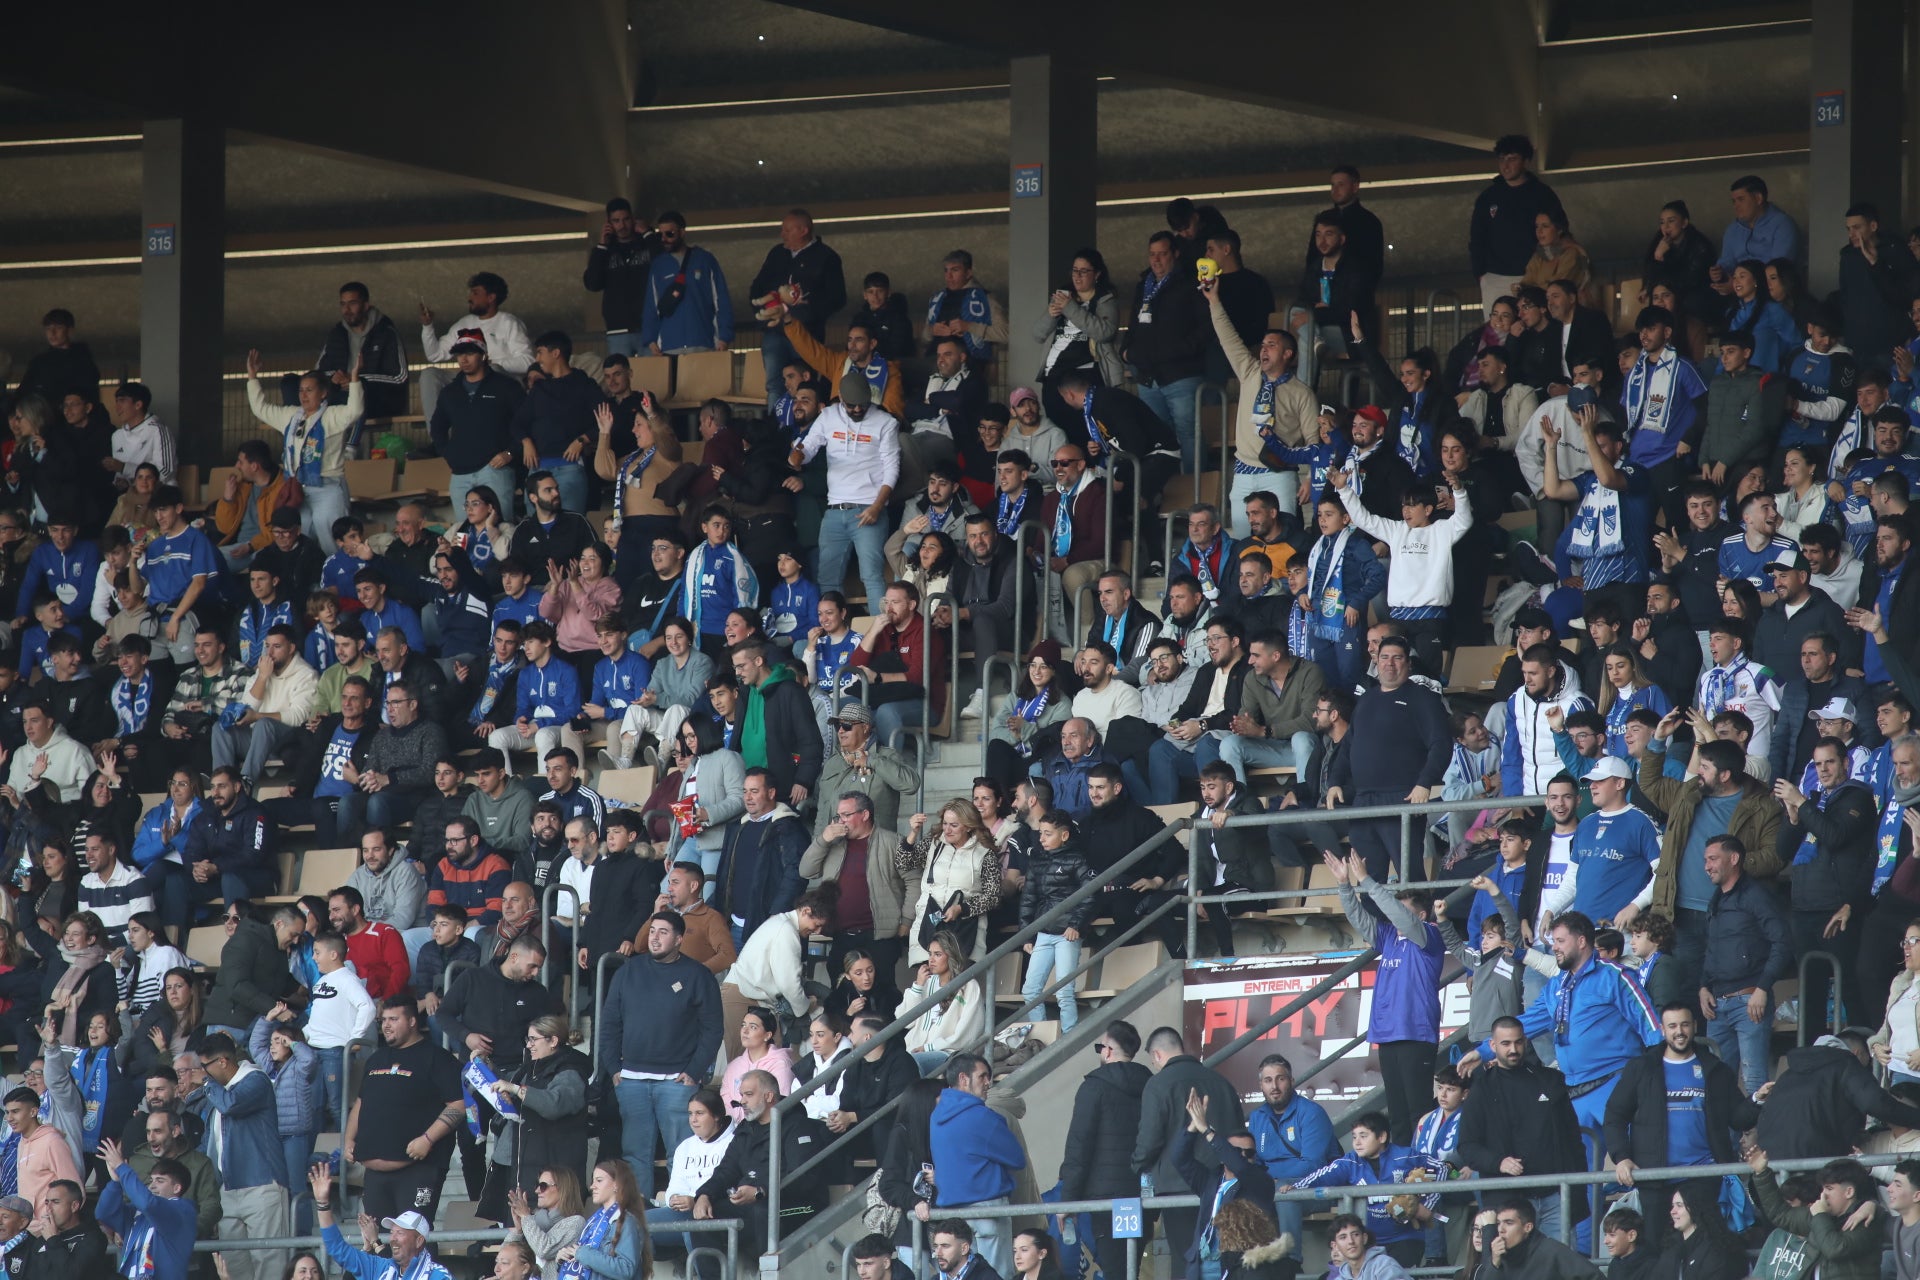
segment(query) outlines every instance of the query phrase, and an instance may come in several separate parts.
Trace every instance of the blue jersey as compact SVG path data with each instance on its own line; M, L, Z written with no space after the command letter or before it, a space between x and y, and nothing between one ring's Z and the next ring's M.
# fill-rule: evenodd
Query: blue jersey
M340 550L328 558L323 565L320 585L334 590L346 610L358 611L358 607L354 577L362 569L368 567L369 562L358 559Z
M35 666L39 667L45 677L51 680L56 675L49 651L51 636L41 624L35 623L23 632L18 669L22 676L29 675ZM69 623L60 628L61 633L72 636L76 641L81 639L81 633L77 625Z
M1668 1139L1667 1164L1674 1167L1713 1164L1714 1160L1708 1142L1707 1120L1704 1111L1705 1093L1704 1068L1697 1054L1681 1063L1662 1059L1667 1107L1667 1125Z
M823 633L815 643L815 686L820 689L831 691L839 672L849 664L854 651L858 648L862 638L860 634L850 629L843 639L836 640Z
M551 653L544 667L529 665L520 670L517 685L517 717L532 722L535 727L551 727L567 723L580 714L582 705L577 674L571 663Z
M1743 578L1762 591L1772 591L1772 577L1763 567L1769 563L1779 562L1786 556L1797 551L1797 543L1776 535L1757 553L1747 546L1744 532L1734 532L1721 542L1717 563L1720 576L1730 581Z
M1657 1013L1634 977L1616 965L1592 956L1576 972L1556 971L1538 997L1519 1016L1528 1039L1552 1032L1558 1065L1569 1086L1576 1087L1613 1077L1647 1048L1663 1042ZM1492 1057L1491 1041L1484 1041L1477 1047L1483 1060Z
M697 580L699 630L702 635L718 635L724 633L728 614L741 603L738 597L734 560L737 553L730 543L718 547L708 546Z
M344 771L351 762L352 750L360 735L337 724L324 750L314 795L318 797L344 796L353 790L353 786L344 779Z
M268 604L255 600L242 611L237 627L238 661L241 666L256 667L261 660L267 632L275 625L293 625L293 615L290 603L284 601Z
M502 621L511 620L524 627L539 617L539 607L544 594L539 590L527 587L519 597L503 596L495 603L491 619L496 629Z
M1517 913L1520 906L1529 868L1524 860L1519 867L1509 869L1497 858L1493 865L1484 873L1507 899ZM1470 906L1464 939L1469 947L1478 950L1480 943L1481 927L1486 919L1498 916L1499 912L1492 896L1484 891L1475 891ZM1517 945L1519 939L1509 939Z
M1662 717L1671 709L1671 702L1661 687L1655 683L1625 693L1615 689L1613 700L1606 713L1607 735L1607 754L1623 760L1629 759L1625 730L1628 719L1634 710L1644 707Z
M1372 1160L1346 1153L1294 1183L1295 1188L1355 1186L1382 1186L1388 1194L1368 1197L1365 1210L1366 1223L1381 1246L1423 1238L1425 1229L1414 1223L1396 1221L1390 1206L1394 1195L1407 1193L1404 1185L1413 1170L1423 1170L1428 1183L1444 1181L1447 1175L1446 1165L1409 1147L1389 1145ZM1438 1193L1421 1195L1421 1203L1430 1209L1438 1202Z
M1575 879L1574 908L1597 923L1607 921L1637 897L1651 879L1660 854L1661 834L1659 828L1645 812L1630 805L1613 813L1593 812L1580 821L1573 840L1572 868Z
M1617 468L1627 484L1623 491L1605 491L1591 471L1574 478L1581 500L1581 511L1565 528L1556 545L1556 561L1563 577L1572 576L1575 564L1587 592L1619 582L1640 583L1649 577L1649 549L1651 545L1653 498L1650 478L1646 470L1624 460ZM1588 507L1599 502L1593 495L1600 488L1599 513L1591 540L1592 554L1576 554L1572 540Z
M1439 975L1447 953L1438 928L1430 922L1422 922L1422 935L1413 941L1403 937L1398 928L1383 920L1377 924L1372 945L1380 952L1367 1035L1372 1044L1408 1041L1434 1042L1439 1035Z
M31 617L33 599L43 590L60 600L70 617L84 617L89 613L102 557L95 543L76 541L64 554L49 540L35 548L27 563L18 596L16 616Z
M143 555L141 573L147 583L149 604L157 609L179 603L196 577L214 577L221 569L221 559L212 544L199 529L189 526L170 536L156 536L148 545Z
M338 661L333 636L322 624L316 623L307 634L302 645L302 657L317 674L322 673Z
M427 650L420 618L414 608L389 597L378 610L364 609L360 616L371 646L376 639L379 631L389 626L398 627L404 635L411 650L423 653Z
M604 720L621 721L629 704L637 700L647 687L650 680L652 664L648 659L629 650L624 650L617 659L601 658L595 666L591 701L605 708Z
M782 580L772 591L767 611L765 630L772 637L793 646L802 642L807 632L817 624L817 611L821 593L813 583L802 577L791 583Z

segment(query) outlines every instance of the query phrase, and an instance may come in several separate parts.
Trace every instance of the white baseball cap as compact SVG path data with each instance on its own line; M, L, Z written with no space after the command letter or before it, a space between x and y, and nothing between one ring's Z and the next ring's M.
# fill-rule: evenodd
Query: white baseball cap
M1598 758L1586 776L1589 781L1601 779L1614 779L1631 781L1634 775L1627 763L1616 756L1605 755Z
M1852 701L1843 697L1834 697L1821 707L1808 713L1808 719L1815 721L1826 719L1841 719L1857 723L1858 719L1855 706Z
M429 1238L431 1229L429 1222L419 1212L409 1211L394 1217L382 1219L380 1226L389 1229L405 1229L417 1233L424 1239Z

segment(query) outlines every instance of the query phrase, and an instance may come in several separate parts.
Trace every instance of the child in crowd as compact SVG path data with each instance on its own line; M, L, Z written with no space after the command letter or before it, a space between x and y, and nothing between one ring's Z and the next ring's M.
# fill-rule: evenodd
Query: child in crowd
M1417 1122L1412 1143L1413 1151L1451 1168L1455 1165L1461 1107L1471 1085L1450 1062L1436 1068L1433 1079L1433 1092L1437 1107ZM1469 1196L1442 1197L1442 1208L1452 1203L1454 1210L1444 1222L1440 1211L1426 1227L1424 1266L1445 1266L1450 1258L1459 1256L1459 1250L1448 1237L1455 1236L1463 1243L1469 1217Z
M355 575L373 560L373 552L366 540L363 523L356 517L346 516L335 520L330 531L339 549L323 563L320 586L333 589L342 610L347 613L358 613L361 607L354 586Z
M103 627L107 625L117 606L116 594L112 586L115 576L133 563L134 549L128 531L120 525L109 525L102 533L99 542L102 559L96 573L96 579L90 600L89 613L95 623Z
M821 593L818 587L804 576L801 560L793 552L782 551L775 562L780 581L773 589L767 613L767 630L774 643L789 651L795 650L810 630L812 621L817 618Z
M335 645L335 630L340 620L342 611L340 598L332 588L320 587L309 593L306 610L316 621L302 644L302 657L317 674L323 673L338 661Z
M19 663L21 671L26 674L30 683L37 683L42 679L52 679L55 673L49 650L50 639L57 633L65 633L78 640L82 637L79 628L68 621L63 604L52 593L43 591L36 596L32 606L35 622L22 633Z
M1315 497L1326 491L1327 478L1339 459L1347 454L1352 445L1344 425L1350 420L1346 411L1333 405L1321 404L1318 418L1318 438L1316 443L1300 446L1286 446L1269 437L1262 451L1263 460L1276 467L1284 465L1308 468L1300 477L1299 506L1304 512L1313 506Z
M1347 509L1335 494L1324 494L1315 508L1319 536L1307 554L1308 584L1296 594L1297 608L1309 615L1313 645L1309 656L1343 687L1356 686L1365 672L1369 656L1365 642L1366 619L1370 603L1386 588L1387 575L1365 534L1355 535Z
M1469 1035L1483 1031L1482 1038L1490 1037L1494 1021L1502 1017L1517 1017L1523 1004L1516 980L1510 940L1519 934L1519 919L1515 905L1485 875L1474 879L1473 888L1491 897L1499 909L1482 920L1474 947L1463 939L1458 923L1448 915L1446 898L1435 899L1436 924L1449 953L1475 978L1471 985L1469 1012Z
M1092 880L1093 875L1072 818L1063 810L1051 809L1040 818L1038 848L1030 857L1020 901L1020 924L1024 926L1033 922ZM1095 897L1089 897L1069 918L1060 933L1042 932L1022 948L1032 957L1022 992L1024 1000L1035 1001L1050 984L1067 978L1080 964L1082 934L1092 916ZM1065 1035L1077 1024L1077 999L1071 981L1055 994L1060 1016L1060 1034Z
M544 593L531 587L533 574L529 567L515 556L510 555L500 563L500 582L503 596L493 607L492 620L496 628L502 621L511 620L524 627L539 618L539 606Z
M1627 935L1633 958L1641 986L1656 1010L1673 1003L1689 1001L1694 994L1686 989L1686 977L1672 955L1677 933L1671 919L1661 913L1647 912L1635 915L1627 926Z

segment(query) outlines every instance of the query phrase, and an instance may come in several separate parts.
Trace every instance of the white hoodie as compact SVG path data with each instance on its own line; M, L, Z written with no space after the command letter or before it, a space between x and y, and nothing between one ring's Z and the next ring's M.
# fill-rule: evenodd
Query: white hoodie
M92 756L86 747L72 739L64 728L55 726L45 746L37 747L30 742L25 743L14 752L6 781L17 795L23 795L36 784L45 783L57 790L57 800L62 803L73 803L81 798L84 786L93 766ZM35 765L44 758L45 762L37 780L34 776Z
M367 1039L371 1034L376 1014L375 1006L361 979L349 963L336 970L319 976L313 989L306 1034L308 1042L313 1048L340 1048L352 1041Z

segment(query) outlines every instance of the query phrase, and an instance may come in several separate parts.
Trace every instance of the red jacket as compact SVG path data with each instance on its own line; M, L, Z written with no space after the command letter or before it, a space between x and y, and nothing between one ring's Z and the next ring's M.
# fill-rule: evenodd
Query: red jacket
M1106 560L1106 481L1096 477L1076 494L1069 516L1072 533L1071 544L1065 558L1069 564ZM1054 529L1061 496L1057 487L1049 486L1041 508L1041 521L1045 529L1044 554L1049 560L1054 554Z
M929 640L925 616L916 610L904 631L900 631L882 618L874 623L878 634L871 653L863 646L856 647L851 658L852 666L871 667L874 659L886 654L898 654L909 680L916 684L920 683L927 654L923 654L923 645L928 646L932 675L930 713L936 723L944 713L949 675L945 633L935 628Z
M346 937L347 957L362 980L369 995L376 1000L405 993L410 979L410 967L401 934L390 925L371 921L365 929Z

